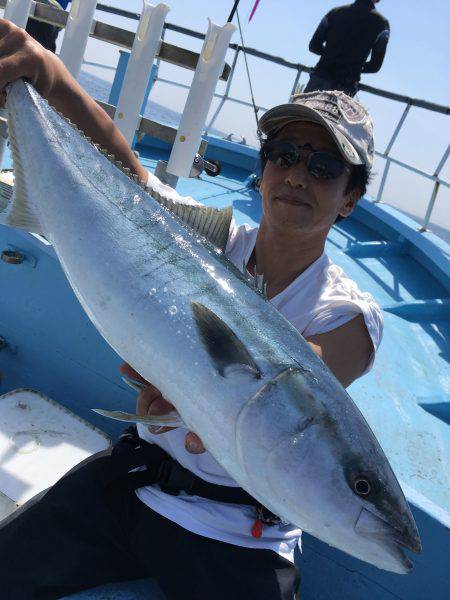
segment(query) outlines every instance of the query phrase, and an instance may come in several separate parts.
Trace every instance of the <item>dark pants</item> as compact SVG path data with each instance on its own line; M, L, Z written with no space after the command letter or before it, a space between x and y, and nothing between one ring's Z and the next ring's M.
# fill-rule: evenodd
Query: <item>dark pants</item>
M311 73L309 81L302 93L317 91L339 90L352 97L357 93L358 87L357 82L339 80L320 76L314 73Z
M113 457L108 453L101 453L74 469L36 501L30 501L25 507L6 519L0 526L0 596L2 600L36 600L53 599L103 584L154 576L169 600L294 600L299 581L299 574L296 567L272 551L248 549L209 539L192 533L157 514L141 502L133 491L122 484L105 484L111 477Z

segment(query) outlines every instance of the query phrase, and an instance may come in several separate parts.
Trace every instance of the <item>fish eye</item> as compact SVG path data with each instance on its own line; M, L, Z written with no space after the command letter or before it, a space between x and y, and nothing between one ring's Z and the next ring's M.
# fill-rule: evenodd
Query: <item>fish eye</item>
M363 475L360 475L354 478L353 485L353 489L358 496L367 497L372 494L373 488L371 482L367 476Z

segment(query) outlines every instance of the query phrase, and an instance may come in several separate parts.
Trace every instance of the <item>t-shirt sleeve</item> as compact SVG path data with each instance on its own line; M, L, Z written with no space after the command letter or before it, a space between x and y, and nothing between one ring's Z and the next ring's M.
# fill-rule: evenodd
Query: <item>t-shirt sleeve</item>
M374 349L364 374L372 368L376 352L381 342L383 331L383 320L382 311L371 295L360 291L355 282L345 277L340 278L339 283L330 288L322 302L320 309L312 318L303 332L305 338L331 331L347 323L358 315L362 313Z
M146 190L151 194L155 192L177 203L183 204L196 205L202 206L202 204L193 198L189 196L183 196L179 194L176 190L164 183L157 177L152 173L148 170L148 177L146 185Z

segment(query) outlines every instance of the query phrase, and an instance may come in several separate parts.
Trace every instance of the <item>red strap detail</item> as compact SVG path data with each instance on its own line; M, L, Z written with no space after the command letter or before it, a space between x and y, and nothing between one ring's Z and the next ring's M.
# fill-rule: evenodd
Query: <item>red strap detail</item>
M260 538L262 535L263 527L263 523L260 519L256 519L251 529L251 533L254 538Z

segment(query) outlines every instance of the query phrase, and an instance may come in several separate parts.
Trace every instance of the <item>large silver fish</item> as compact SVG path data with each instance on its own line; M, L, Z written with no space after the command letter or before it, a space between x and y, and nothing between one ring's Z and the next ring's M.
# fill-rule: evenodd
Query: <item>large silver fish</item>
M174 206L177 217L160 202L171 205L167 190L153 191L156 201L61 117L27 84L20 80L11 86L8 93L9 129L15 169L15 194L3 213L2 222L44 235L50 240L77 297L98 330L119 355L156 386L174 404L185 424L198 434L213 456L243 488L283 519L294 524L327 543L376 566L399 573L406 573L413 567L401 546L420 552L420 540L410 509L387 459L366 421L345 390L297 332L222 254L230 219L229 211Z

